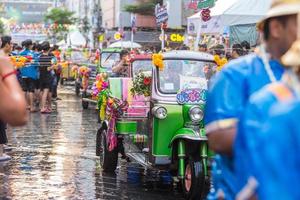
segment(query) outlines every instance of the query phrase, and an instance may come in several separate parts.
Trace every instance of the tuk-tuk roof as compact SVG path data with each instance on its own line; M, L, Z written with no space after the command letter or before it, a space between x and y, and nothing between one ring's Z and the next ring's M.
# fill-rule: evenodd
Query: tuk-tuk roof
M123 50L120 48L105 48L107 49L102 49L101 53L105 52L110 53L119 53Z
M130 59L132 62L138 60L151 60L152 58L152 54L134 54L136 55L131 55L131 59Z
M164 60L165 59L184 59L199 60L214 61L214 57L211 54L199 52L194 51L182 50L174 50L176 51L172 51L163 53Z

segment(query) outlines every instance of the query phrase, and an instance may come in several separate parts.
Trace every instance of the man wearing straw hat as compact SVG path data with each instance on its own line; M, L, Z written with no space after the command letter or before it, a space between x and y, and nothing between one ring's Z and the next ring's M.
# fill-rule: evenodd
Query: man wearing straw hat
M234 199L240 188L233 161L234 157L233 151L234 147L234 142L237 131L237 125L248 101L251 95L266 85L280 80L283 73L284 69L280 62L281 57L290 47L297 37L297 22L296 14L300 9L300 0L278 0L273 2L271 7L264 20L259 23L259 29L262 34L264 39L263 43L260 47L258 53L242 57L229 63L215 78L210 86L207 101L205 117L207 136L208 136L210 148L220 155L219 159L221 174L218 173L219 182L215 183L219 194L223 194L218 198L229 199Z
M244 115L242 119L239 123L239 130L236 138L235 155L235 166L238 171L237 174L243 187L237 196L237 199L246 199L253 194L258 193L259 199L300 199L300 192L298 188L300 177L299 169L300 165L299 158L300 130L298 126L300 113L300 81L299 83L300 74L300 14L298 14L298 40L294 43L292 47L282 58L282 63L286 66L290 66L285 72L281 82L273 83L268 85L259 91L252 95L245 109Z

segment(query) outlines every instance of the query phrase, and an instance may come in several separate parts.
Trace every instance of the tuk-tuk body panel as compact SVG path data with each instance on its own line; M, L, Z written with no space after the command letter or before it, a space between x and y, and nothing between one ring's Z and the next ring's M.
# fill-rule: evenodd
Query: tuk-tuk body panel
M132 134L136 134L137 130L137 122L135 121L117 121L116 126L116 133L119 134L125 135Z
M160 104L158 105L165 107L168 113L166 118L164 119L153 118L153 135L152 148L152 152L154 156L171 156L171 150L169 147L170 142L174 136L174 135L179 128L183 127L184 122L182 116L182 106L178 105L164 104Z
M122 99L122 78L109 78L109 83L110 87L111 95L112 96L119 99Z

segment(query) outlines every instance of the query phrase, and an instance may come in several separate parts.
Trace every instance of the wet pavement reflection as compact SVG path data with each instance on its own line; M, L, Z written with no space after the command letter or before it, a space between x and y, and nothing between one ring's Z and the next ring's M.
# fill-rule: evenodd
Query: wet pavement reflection
M30 114L29 122L26 126L18 128L8 128L8 140L13 149L9 154L13 158L8 162L0 163L0 199L101 199L120 200L128 199L137 200L141 199L145 200L156 199L181 199L181 195L174 189L171 176L166 172L159 172L147 169L133 162L129 163L121 161L115 175L106 174L102 172L99 162L99 158L95 157L95 135L98 127L95 110L91 109L82 111L80 99L74 95L73 91L67 88L60 89L60 97L62 100L56 102L57 112L54 112L50 115L42 115L38 113Z

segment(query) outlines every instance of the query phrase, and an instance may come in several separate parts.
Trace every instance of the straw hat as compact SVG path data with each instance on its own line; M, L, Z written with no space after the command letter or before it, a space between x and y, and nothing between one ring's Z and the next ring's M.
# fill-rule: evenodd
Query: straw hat
M285 66L289 66L295 68L299 68L300 66L300 61L299 57L300 53L300 41L299 39L295 42L294 42L292 46L287 53L283 56L282 56L281 60L282 62Z
M263 29L265 21L270 18L288 15L298 14L296 13L300 12L300 0L273 0L271 6L266 15L258 24L258 28L261 30Z

